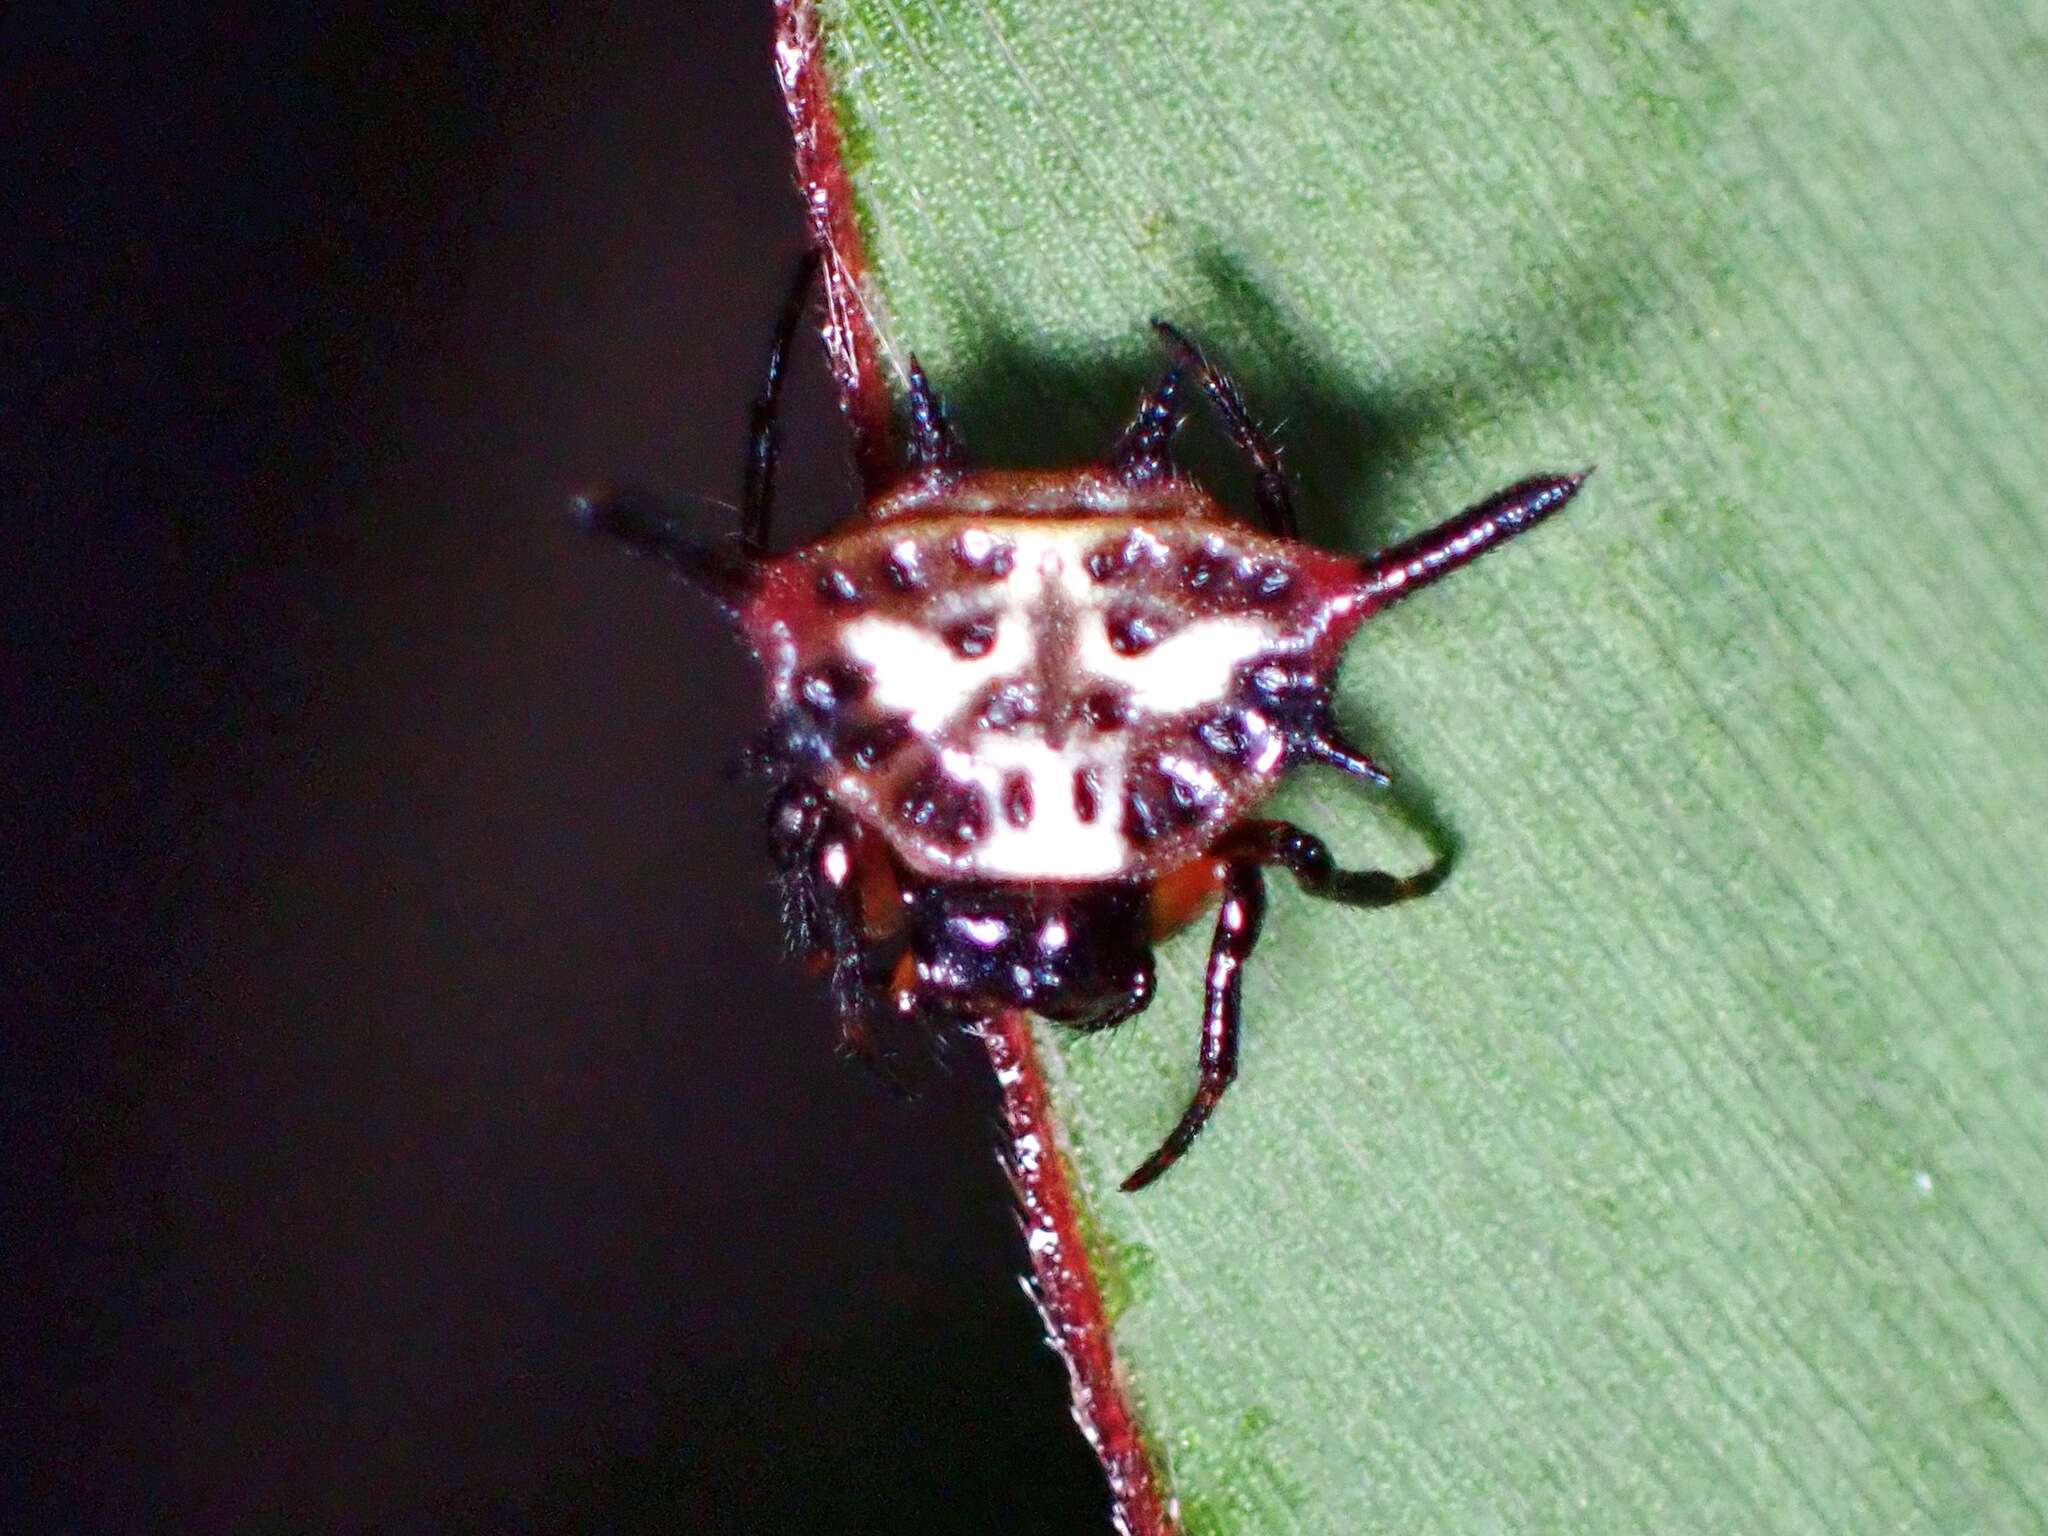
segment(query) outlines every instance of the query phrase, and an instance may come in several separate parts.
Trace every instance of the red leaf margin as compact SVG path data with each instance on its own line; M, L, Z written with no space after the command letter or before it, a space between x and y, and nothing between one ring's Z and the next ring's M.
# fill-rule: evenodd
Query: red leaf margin
M856 462L864 487L873 495L894 476L889 450L893 404L880 364L880 344L865 295L866 265L841 140L824 71L820 31L813 0L777 0L774 61L792 133L798 184L805 203L813 243L821 255L826 317L822 332L842 408L852 429Z
M1048 1339L1068 1369L1073 1417L1104 1467L1111 1491L1113 1517L1122 1536L1179 1536L1178 1511L1151 1460L1115 1358L1107 1314L1082 1234L1070 1169L1059 1143L1028 1017L1012 1010L993 1019L979 1031L1001 1086L1007 1166L1019 1205L1033 1273L1032 1292L1046 1325Z
M1178 1510L1148 1452L1113 1352L1109 1320L1083 1238L1076 1191L1060 1144L1028 1019L1007 1011L978 1030L1001 1086L1006 1165L1019 1206L1032 1272L1031 1288L1053 1347L1068 1369L1073 1417L1105 1468L1114 1521L1120 1536L1180 1536ZM865 256L822 55L822 40L814 0L776 0L775 65L793 137L797 178L822 264L826 312L823 335L862 481L872 494L897 473L890 452L893 406L866 292Z

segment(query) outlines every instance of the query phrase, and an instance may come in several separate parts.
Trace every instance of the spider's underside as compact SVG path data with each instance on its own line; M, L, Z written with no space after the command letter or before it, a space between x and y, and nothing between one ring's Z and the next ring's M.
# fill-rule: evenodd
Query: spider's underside
M583 503L587 522L669 562L720 601L767 672L771 720L749 755L774 783L768 829L795 944L826 970L845 1041L866 1055L877 1012L972 1025L1013 1006L1088 1030L1122 1023L1151 1001L1154 943L1218 900L1201 1037L1199 1087L1177 1126L1123 1187L1142 1188L1184 1153L1236 1073L1241 971L1259 935L1266 865L1283 866L1308 890L1355 906L1380 906L1431 889L1442 868L1411 877L1337 870L1320 839L1252 813L1293 765L1318 761L1383 784L1386 776L1336 730L1329 695L1343 645L1364 619L1562 508L1585 477L1547 474L1517 483L1414 539L1361 560L1299 543L1286 480L1233 383L1174 328L1155 321L1171 363L1102 464L1059 473L968 470L941 407L913 361L907 471L824 539L778 556L767 550L782 370L817 262L805 259L785 305L756 403L740 536L728 545L693 540L624 499ZM1168 456L1187 380L1202 387L1253 470L1261 528L1231 520Z

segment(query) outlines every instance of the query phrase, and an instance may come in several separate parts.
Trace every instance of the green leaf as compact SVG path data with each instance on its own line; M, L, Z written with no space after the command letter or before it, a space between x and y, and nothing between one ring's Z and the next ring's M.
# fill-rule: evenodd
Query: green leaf
M1184 1163L1139 1196L1116 1191L1192 1090L1203 931L1170 942L1152 1010L1109 1036L1041 1035L1134 1398L1192 1532L1986 1532L2048 1529L2048 539L2048 9L1989 0L1543 6L1530 0L1390 0L1364 7L1261 0L832 0L821 11L881 332L894 367L915 349L984 460L1036 464L1096 456L1157 364L1144 321L1169 315L1230 360L1263 418L1281 427L1315 540L1360 551L1416 530L1526 472L1600 464L1589 490L1557 522L1368 626L1346 664L1341 713L1402 785L1390 798L1311 773L1280 804L1356 863L1408 869L1450 841L1458 865L1436 896L1376 914L1319 905L1280 881L1248 986L1244 1073ZM1204 473L1236 495L1244 481L1213 453Z

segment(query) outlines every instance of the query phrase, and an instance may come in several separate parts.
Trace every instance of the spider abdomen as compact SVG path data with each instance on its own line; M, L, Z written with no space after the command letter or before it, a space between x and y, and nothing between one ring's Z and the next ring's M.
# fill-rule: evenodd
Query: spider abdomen
M933 878L1093 882L1155 875L1197 854L1266 796L1323 714L1340 645L1371 606L1358 562L1208 515L1207 497L1182 481L1168 516L1098 515L1081 485L1062 511L1040 482L1030 511L987 513L994 488L971 475L910 512L865 522L767 563L742 619L765 664L777 738L800 744L834 802L881 834L909 866Z

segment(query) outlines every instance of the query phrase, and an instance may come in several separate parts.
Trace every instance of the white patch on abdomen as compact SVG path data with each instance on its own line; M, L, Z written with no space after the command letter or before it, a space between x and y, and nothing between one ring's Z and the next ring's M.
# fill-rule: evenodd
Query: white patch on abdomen
M1079 665L1089 674L1127 687L1137 708L1158 715L1183 714L1224 698L1229 693L1238 667L1271 646L1275 637L1271 626L1247 618L1208 618L1190 622L1143 653L1125 656L1112 647L1102 623L1084 624L1079 637Z
M846 624L842 642L848 654L871 670L873 698L882 709L907 715L913 730L927 737L941 729L965 708L988 682L1029 663L1032 649L1025 619L1006 615L998 621L995 642L986 654L973 658L961 657L939 636L918 625L879 617L864 617Z
M1033 813L1025 826L1015 826L999 814L971 855L976 870L1000 877L1085 880L1117 876L1128 866L1132 851L1121 830L1124 755L1117 750L1078 753L1055 748L1036 735L989 733L976 734L972 752L946 756L957 777L978 784L994 805L1000 805L1006 779L1020 774L1030 786ZM1099 790L1099 808L1093 821L1081 820L1073 791L1076 772L1084 768L1094 770Z

